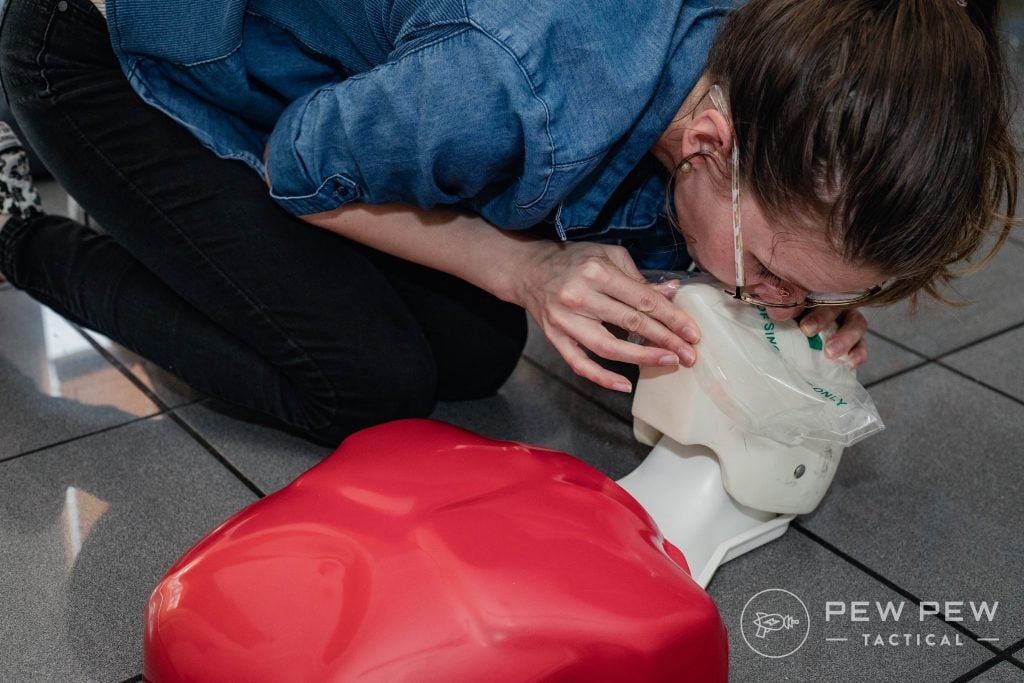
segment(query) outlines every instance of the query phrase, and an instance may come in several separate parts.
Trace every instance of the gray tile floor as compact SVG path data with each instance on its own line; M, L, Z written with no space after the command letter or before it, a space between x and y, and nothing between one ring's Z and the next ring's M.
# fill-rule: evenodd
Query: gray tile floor
M708 588L730 632L731 678L736 681L1024 681L1024 299L1017 293L1024 268L1024 235L1020 231L988 268L962 282L958 291L974 304L957 310L926 303L913 319L903 307L871 312L871 360L861 373L889 428L846 451L834 484L817 511L799 519L783 538L723 566ZM147 595L171 562L230 513L283 486L324 457L329 450L241 421L138 357L97 335L75 328L6 284L0 289L0 681L124 681L140 679L142 616ZM440 406L434 416L496 438L511 438L570 452L617 479L637 466L647 451L632 439L629 397L601 391L573 376L534 329L526 353L510 382L493 399ZM770 588L788 590L808 607L810 635L796 654L776 660L758 655L744 642L739 618L751 597ZM51 182L42 189L49 211L61 211L65 196ZM998 604L991 619L972 614L971 603ZM904 604L899 618L882 619L877 609ZM1024 16L1023 2L1010 2L1010 18ZM937 602L946 616L924 615Z

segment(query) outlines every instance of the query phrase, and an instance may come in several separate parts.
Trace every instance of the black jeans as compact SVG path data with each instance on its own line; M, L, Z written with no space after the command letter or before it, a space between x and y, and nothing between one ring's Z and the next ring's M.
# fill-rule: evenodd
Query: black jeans
M14 285L74 321L106 335L171 372L204 393L245 408L321 443L334 443L356 429L387 420L429 414L437 400L468 399L491 395L512 372L526 339L524 311L455 278L376 252L295 218L272 202L260 177L240 162L218 158L167 116L144 103L129 86L113 54L103 18L87 0L8 0L0 33L0 74L8 104L27 138L59 181L103 228L105 235L62 217L42 216L30 221L11 220L0 233L0 269Z

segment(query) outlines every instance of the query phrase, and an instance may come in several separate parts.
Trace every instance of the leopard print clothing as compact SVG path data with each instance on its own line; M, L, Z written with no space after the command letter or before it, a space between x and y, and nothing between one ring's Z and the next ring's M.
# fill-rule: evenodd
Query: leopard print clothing
M40 198L33 184L29 171L27 155L20 142L6 123L0 121L0 214L7 214L25 219L42 212Z

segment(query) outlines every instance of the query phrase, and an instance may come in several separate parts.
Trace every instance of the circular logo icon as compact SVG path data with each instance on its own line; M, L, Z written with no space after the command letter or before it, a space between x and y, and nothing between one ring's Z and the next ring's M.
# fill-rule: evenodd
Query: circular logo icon
M768 658L782 658L794 654L806 641L810 631L810 617L806 606L799 597L789 591L774 588L761 591L748 600L741 614L740 621L740 631L745 642L755 653Z

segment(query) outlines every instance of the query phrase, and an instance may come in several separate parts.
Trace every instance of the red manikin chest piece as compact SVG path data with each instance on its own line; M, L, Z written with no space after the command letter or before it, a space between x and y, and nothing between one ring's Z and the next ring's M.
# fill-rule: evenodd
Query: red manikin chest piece
M187 551L158 584L148 604L144 644L144 676L154 683L201 681L422 683L570 681L584 683L727 681L727 641L724 626L710 597L690 579L683 556L664 539L643 508L607 476L565 453L487 439L451 426L427 420L404 420L364 430L348 438L333 454L286 487L235 514Z

